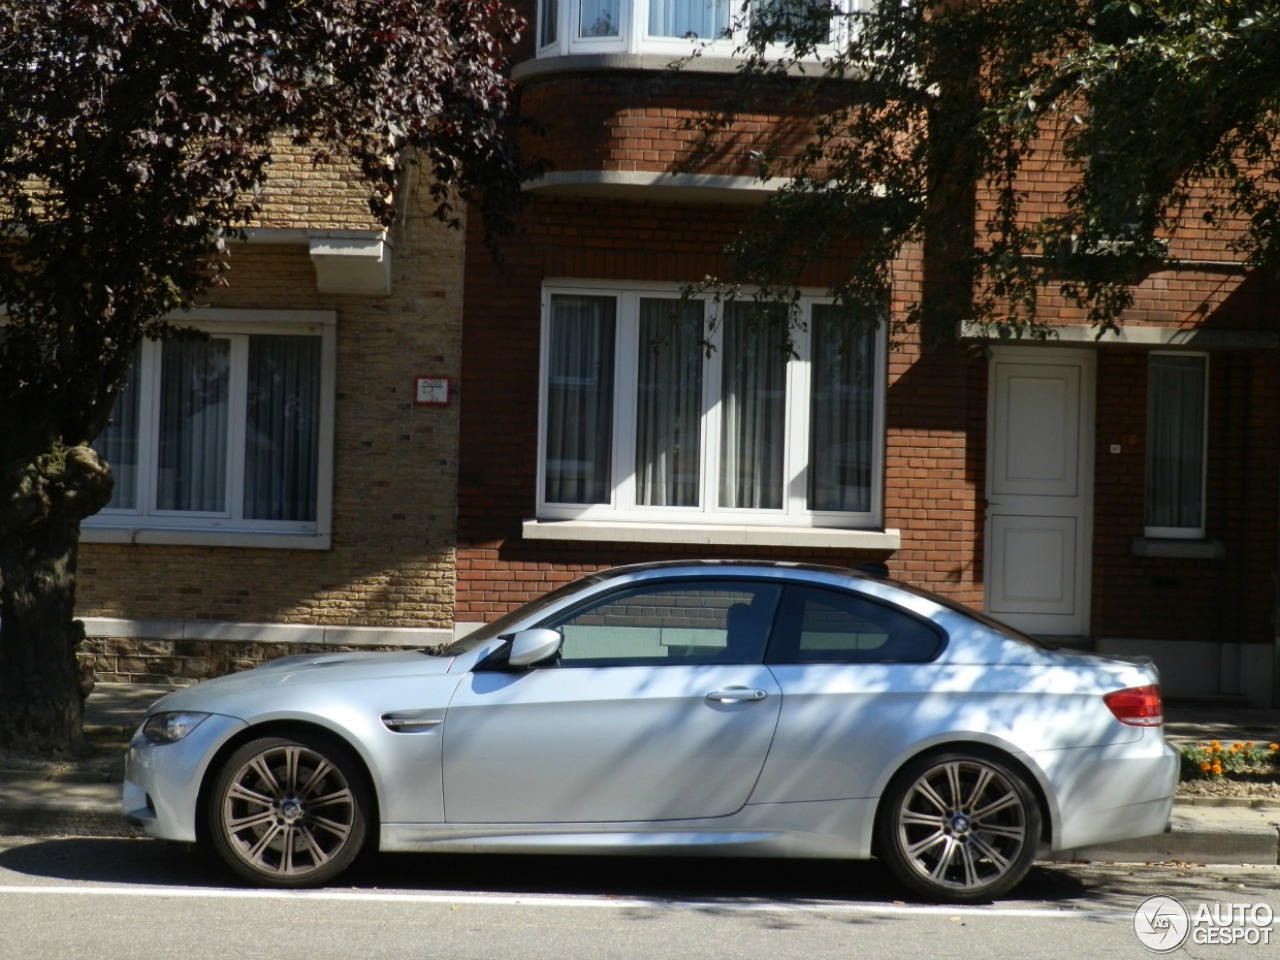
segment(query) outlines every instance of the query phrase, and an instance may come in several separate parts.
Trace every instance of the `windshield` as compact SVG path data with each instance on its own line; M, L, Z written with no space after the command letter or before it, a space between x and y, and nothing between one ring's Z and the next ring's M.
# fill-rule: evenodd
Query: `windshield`
M537 615L541 611L557 603L566 596L571 595L604 578L604 574L592 574L564 585L506 614L500 618L448 643L423 648L423 652L435 656L456 656L476 648L514 629L517 624Z

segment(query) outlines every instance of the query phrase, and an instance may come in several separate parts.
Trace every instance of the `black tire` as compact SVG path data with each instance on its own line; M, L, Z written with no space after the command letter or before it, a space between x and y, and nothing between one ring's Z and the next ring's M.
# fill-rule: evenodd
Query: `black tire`
M302 734L292 737L267 737L249 742L234 751L218 773L207 806L209 833L214 849L231 869L254 884L280 888L292 888L321 885L333 879L349 867L365 846L370 806L362 774L345 747L322 735Z
M985 902L1005 895L1023 880L1035 858L1041 833L1041 814L1036 798L1023 776L999 758L974 751L929 755L914 760L901 770L885 793L877 823L877 851L896 878L912 891L932 901L948 903Z

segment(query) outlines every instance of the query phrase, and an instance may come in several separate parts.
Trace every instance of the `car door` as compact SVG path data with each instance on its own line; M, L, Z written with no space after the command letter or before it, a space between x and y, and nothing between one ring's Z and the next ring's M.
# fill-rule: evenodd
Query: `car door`
M540 625L560 631L564 639L557 661L525 670L477 669L464 678L448 707L444 725L443 754L446 821L457 823L590 823L696 819L729 815L744 806L764 765L780 711L780 688L762 661L766 638L781 590L774 583L704 579L622 585Z

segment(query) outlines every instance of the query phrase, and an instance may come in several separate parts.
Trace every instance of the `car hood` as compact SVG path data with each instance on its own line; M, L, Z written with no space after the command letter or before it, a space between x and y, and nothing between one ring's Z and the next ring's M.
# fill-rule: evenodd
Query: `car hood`
M195 710L222 713L223 704L240 703L247 696L255 699L269 691L296 690L301 687L396 679L423 678L447 674L455 658L433 656L418 650L388 653L347 653L311 654L278 658L253 669L205 681L175 692L155 703L148 712L153 713L162 710Z

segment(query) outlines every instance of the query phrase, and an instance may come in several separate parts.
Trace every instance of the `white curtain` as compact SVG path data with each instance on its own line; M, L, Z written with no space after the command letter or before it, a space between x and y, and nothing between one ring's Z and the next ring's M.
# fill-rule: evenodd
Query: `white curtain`
M543 46L557 42L558 36L559 0L542 0L539 6L540 26L539 45Z
M160 418L159 473L157 480L157 508L168 511L223 512L226 508L226 484L228 431L229 341L225 339L175 340L165 343L162 354Z
M1149 360L1146 508L1148 526L1197 530L1203 527L1204 426L1206 358L1202 357L1153 354Z
M874 383L875 331L867 328L837 328L833 308L827 305L814 305L811 328L811 390L809 472L809 506L811 510L867 512L871 509L872 443Z
M723 323L719 505L723 508L780 509L783 505L785 450L785 393L787 358L784 317L775 314L766 321L753 304L727 304Z
M689 301L642 298L639 307L639 339L636 462L636 503L649 506L698 506L699 500L701 453L703 342L703 305Z
M545 430L546 458L544 469L545 500L551 503L586 504L610 502L616 300L607 296L553 295L551 304L548 365L549 373Z
M140 349L135 349L126 384L115 402L110 423L93 443L93 447L109 464L115 482L111 499L106 506L107 509L133 509L137 508L138 478L138 459L140 400L139 377Z
M651 37L682 37L692 34L701 39L715 39L725 34L729 28L731 13L734 8L733 0L650 0L648 32Z
M319 445L320 381L320 339L315 337L253 335L249 339L249 358L244 493L246 519L314 521L316 513Z

